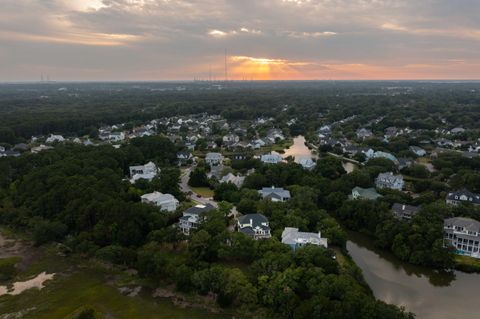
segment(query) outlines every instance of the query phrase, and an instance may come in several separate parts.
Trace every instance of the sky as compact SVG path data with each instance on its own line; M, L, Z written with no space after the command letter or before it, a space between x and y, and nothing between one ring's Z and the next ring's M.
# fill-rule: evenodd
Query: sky
M480 0L172 0L0 0L0 81L38 81L42 75L56 81L147 81L208 79L225 80L225 56L227 61L227 79L232 80L343 80L421 79L480 79Z

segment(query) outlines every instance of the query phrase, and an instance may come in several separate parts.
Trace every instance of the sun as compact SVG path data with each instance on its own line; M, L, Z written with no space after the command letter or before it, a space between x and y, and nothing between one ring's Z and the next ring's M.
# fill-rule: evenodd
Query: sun
M233 69L233 76L239 78L243 78L259 80L271 80L277 78L278 76L285 75L289 69L288 62L280 59L260 58L244 56L234 56L230 58L230 59L234 66Z

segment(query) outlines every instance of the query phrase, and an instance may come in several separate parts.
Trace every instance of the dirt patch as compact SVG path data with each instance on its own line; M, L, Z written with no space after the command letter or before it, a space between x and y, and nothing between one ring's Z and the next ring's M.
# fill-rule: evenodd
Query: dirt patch
M49 280L52 280L55 274L48 274L45 272L43 272L38 275L30 280L12 283L14 284L10 286L0 286L0 296L7 294L12 295L16 295L20 294L26 290L33 288L41 289L44 287L44 283Z
M35 310L37 308L33 307L31 308L23 309L23 310L13 313L11 313L0 315L0 319L20 319L24 317L27 314Z
M0 258L21 257L21 261L15 267L20 271L24 271L33 261L37 259L40 253L39 250L34 248L31 243L21 240L16 239L8 238L0 231Z

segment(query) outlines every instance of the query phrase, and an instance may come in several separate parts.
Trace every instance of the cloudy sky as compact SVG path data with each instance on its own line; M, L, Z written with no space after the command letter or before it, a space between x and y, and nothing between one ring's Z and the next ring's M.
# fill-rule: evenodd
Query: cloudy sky
M276 79L480 79L480 0L0 0L0 81L39 80L42 73L54 80L159 80L224 79L225 48L227 50L228 79Z

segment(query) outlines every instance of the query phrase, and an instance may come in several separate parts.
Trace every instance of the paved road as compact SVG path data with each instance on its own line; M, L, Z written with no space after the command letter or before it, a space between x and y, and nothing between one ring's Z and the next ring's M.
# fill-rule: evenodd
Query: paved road
M181 191L185 193L191 193L190 198L190 199L203 205L210 204L216 207L218 207L218 203L213 200L213 198L208 198L202 197L197 194L192 190L188 184L189 176L192 169L193 168L186 168L188 169L183 169L181 174L180 187Z

